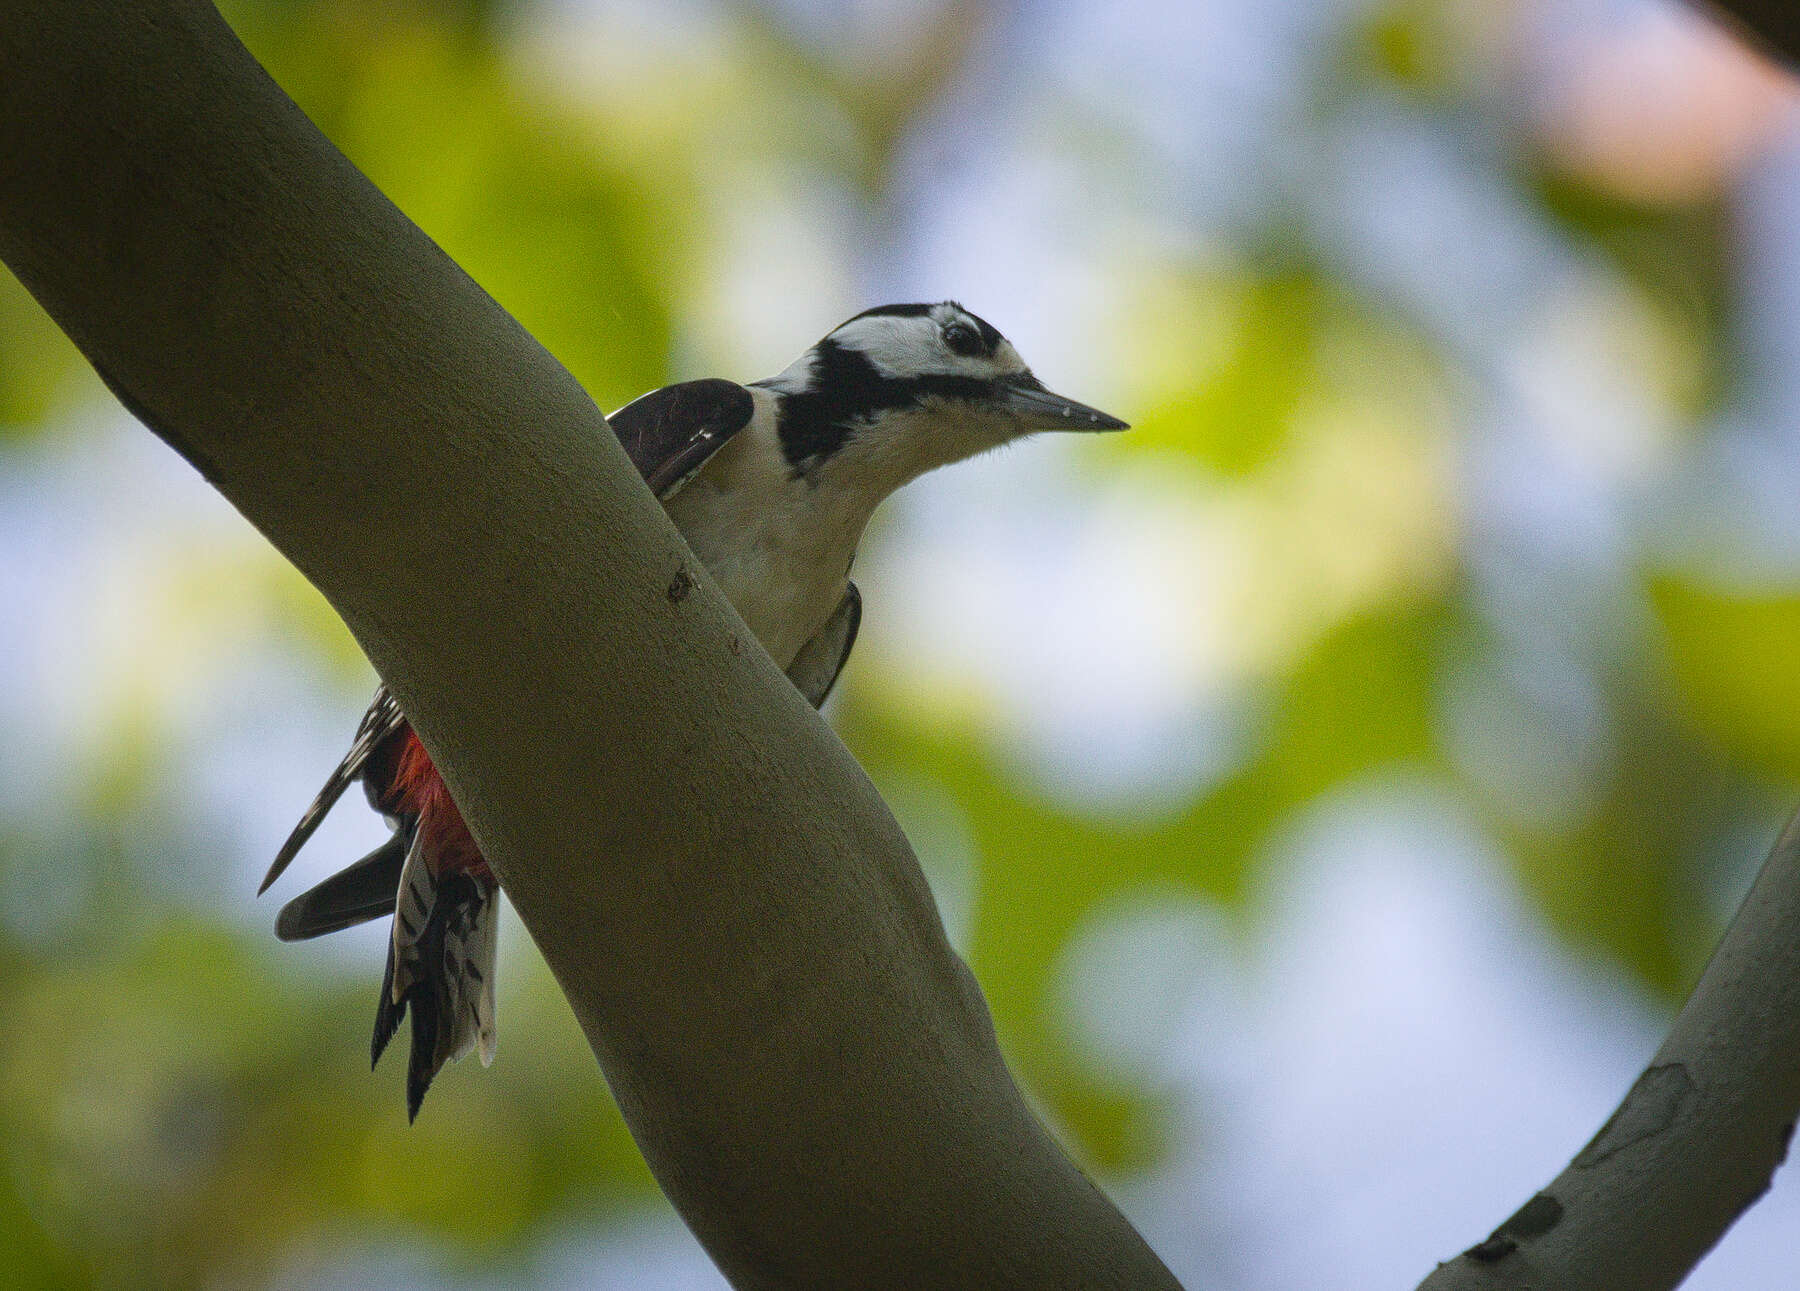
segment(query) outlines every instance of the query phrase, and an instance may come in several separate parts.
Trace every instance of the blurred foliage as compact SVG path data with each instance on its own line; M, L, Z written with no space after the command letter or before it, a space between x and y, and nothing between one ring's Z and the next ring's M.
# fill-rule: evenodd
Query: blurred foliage
M75 382L76 374L84 370L78 352L11 274L0 267L0 436L23 433L47 422L52 412L58 410L57 396Z
M1584 238L1652 299L1684 337L1699 343L1702 359L1691 373L1676 372L1672 398L1681 411L1693 417L1719 409L1731 387L1729 344L1729 212L1723 202L1710 201L1673 207L1648 207L1618 199L1548 168L1534 168L1527 179L1546 208L1562 225Z
M1459 489L1470 471L1457 421L1472 375L1395 307L1289 236L1286 213L1243 254L1163 249L1119 270L1132 295L1085 339L1110 346L1136 430L1079 459L1096 487L1139 474L1201 481L1243 554L1223 679L1250 714L1236 759L1176 804L1136 813L1066 802L1023 770L1009 730L978 704L959 710L871 668L851 668L837 720L845 739L892 799L921 784L972 855L961 939L1023 1080L1080 1156L1111 1173L1148 1166L1168 1141L1165 1092L1139 1068L1099 1061L1071 1035L1056 986L1083 926L1113 900L1139 893L1211 903L1253 929L1263 874L1282 829L1321 795L1389 774L1426 776L1455 788L1503 844L1523 886L1570 945L1621 967L1657 999L1677 999L1717 931L1716 887L1728 846L1800 780L1800 586L1739 590L1665 564L1626 570L1613 594L1633 608L1589 661L1607 756L1556 808L1536 809L1468 751L1512 738L1486 708L1459 737L1446 698L1472 688L1542 740L1505 749L1515 772L1562 776L1559 701L1506 671L1508 645L1477 589ZM160 573L133 564L112 598L128 606L86 714L64 715L89 748L31 793L0 799L0 1240L0 1286L263 1284L355 1244L439 1242L470 1267L520 1269L555 1228L654 1191L565 1004L515 926L507 934L500 1061L446 1073L416 1127L403 1124L397 1063L370 1078L361 1055L378 977L370 965L280 947L237 910L247 890L207 903L198 886L246 870L237 839L198 833L170 782L172 710L261 649L321 678L349 720L364 674L320 599L248 539L223 554L195 540ZM516 34L529 12L487 3L231 0L227 14L272 73L355 162L610 407L677 374L728 201L747 153L837 185L873 211L898 202L906 141L950 97L1009 15L1005 5L946 3L878 59L815 42L788 8L742 1L715 9L727 35L723 69L696 47L575 107L526 70ZM1664 362L1633 371L1691 440L1733 392L1728 208L1721 197L1664 206L1621 199L1546 160L1521 129L1508 162L1517 198L1625 283ZM1465 114L1482 108L1479 4L1406 0L1375 6L1326 65L1327 79ZM59 331L0 273L0 449L69 434L96 387Z
M511 78L487 29L489 6L369 6L323 0L315 4L232 7L226 14L272 74L332 139L380 188L511 312L610 409L666 379L671 339L669 282L678 277L682 249L692 236L675 170L656 175L623 168L595 134L525 96Z
M1029 1087L1047 1102L1095 1163L1111 1171L1142 1167L1156 1154L1155 1101L1139 1083L1126 1086L1077 1062L1061 1034L1049 992L1058 962L1079 922L1109 893L1141 890L1186 891L1238 907L1248 899L1259 850L1290 813L1320 795L1374 769L1433 761L1429 685L1434 605L1344 624L1315 645L1267 704L1276 717L1255 756L1180 812L1149 825L1084 815L1047 800L1019 782L979 730L920 729L886 721L864 727L853 713L839 721L845 737L880 786L888 776L924 771L950 795L967 820L983 865L965 952L985 990L1007 1051Z
M1800 592L1744 591L1707 585L1665 574L1651 580L1649 590L1663 630L1668 662L1684 714L1698 732L1735 757L1783 780L1800 780L1800 725L1792 718L1800 699L1800 677L1791 665L1792 645L1800 631Z

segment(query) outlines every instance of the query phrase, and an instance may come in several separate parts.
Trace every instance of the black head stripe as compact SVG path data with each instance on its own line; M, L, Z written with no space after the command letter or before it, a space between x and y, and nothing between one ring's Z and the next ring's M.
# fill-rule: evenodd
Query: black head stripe
M931 304L919 303L893 304L874 307L864 311L845 321L840 327L864 318L875 317L915 317L928 316L935 306Z
M981 337L985 354L990 357L994 354L1002 338L1000 333L990 324L978 316L964 311L968 318L976 327Z
M918 406L930 397L978 401L992 395L992 383L983 379L942 374L900 378L883 376L865 354L827 338L814 347L812 376L807 389L782 395L777 432L787 465L798 474L805 474L840 450L856 431L883 412Z
M988 357L992 356L1003 338L996 328L956 301L951 301L945 303L957 312L964 320L973 325L981 339L983 354Z
M807 390L785 394L780 404L778 435L786 463L797 472L803 472L840 449L854 421L885 405L884 380L867 357L828 338L814 347L811 378Z

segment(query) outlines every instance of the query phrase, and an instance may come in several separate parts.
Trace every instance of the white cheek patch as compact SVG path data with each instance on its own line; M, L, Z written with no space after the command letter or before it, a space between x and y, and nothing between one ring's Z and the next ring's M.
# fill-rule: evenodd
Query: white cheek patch
M877 315L854 320L832 333L832 338L845 347L862 353L882 376L895 378L950 370L944 361L950 356L941 342L936 323L927 317Z

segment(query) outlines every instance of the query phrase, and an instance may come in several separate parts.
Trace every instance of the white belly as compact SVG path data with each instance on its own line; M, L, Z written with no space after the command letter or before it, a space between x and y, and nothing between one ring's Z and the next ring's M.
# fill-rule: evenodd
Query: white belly
M702 558L717 582L771 657L785 670L798 652L823 626L844 596L846 581L843 577L832 580L813 576L813 572L798 568L790 553L765 549Z
M768 653L784 670L836 609L847 589L848 571L865 515L852 524L838 521L814 491L774 470L748 470L753 454L767 450L748 429L721 450L714 460L665 505L677 527Z

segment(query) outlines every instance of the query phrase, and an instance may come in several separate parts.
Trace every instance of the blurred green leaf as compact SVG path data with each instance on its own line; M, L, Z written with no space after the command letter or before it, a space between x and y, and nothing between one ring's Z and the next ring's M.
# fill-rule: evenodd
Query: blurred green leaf
M500 50L452 18L422 9L372 7L333 1L275 20L248 20L241 29L253 51L345 154L557 357L609 409L667 381L671 346L670 283L679 281L693 231L685 225L676 170L652 178L611 159L595 132L562 118L511 80Z
M1218 471L1243 475L1265 464L1281 450L1313 376L1323 315L1330 307L1331 291L1310 275L1292 274L1273 278L1230 281L1202 278L1181 285L1179 295L1192 297L1187 309L1203 311L1205 324L1191 316L1180 320L1185 326L1156 328L1152 333L1161 347L1135 367L1136 376L1165 386L1149 392L1150 410L1137 416L1129 449L1149 451L1168 446L1190 452Z
M1662 630L1668 667L1681 704L1700 730L1725 749L1770 773L1788 780L1800 779L1800 667L1795 664L1796 643L1800 643L1800 592L1734 593L1670 575L1652 577L1647 587Z
M77 350L6 268L0 265L0 439L37 430L58 408L58 398L76 390L89 390L93 386L78 379L87 366Z
M8 1152L0 1151L0 1218L0 1251L4 1251L4 1259L0 1259L0 1291L55 1291L92 1286L95 1282L92 1272L72 1253L54 1241L29 1211L10 1185L10 1176L18 1167Z
M1141 1167L1161 1150L1155 1090L1122 1088L1084 1067L1061 1036L1049 991L1058 958L1081 919L1111 896L1147 888L1200 894L1242 910L1265 843L1292 812L1336 785L1390 766L1414 769L1435 765L1431 710L1433 654L1442 606L1432 603L1350 621L1317 642L1266 704L1272 720L1255 755L1215 787L1169 819L1148 824L1079 813L1051 802L1010 772L1002 754L976 732L907 728L859 709L841 714L842 733L879 785L890 775L922 769L962 808L977 846L978 890L966 954L987 995L1003 1042L1030 1087L1093 1163L1113 1171Z

